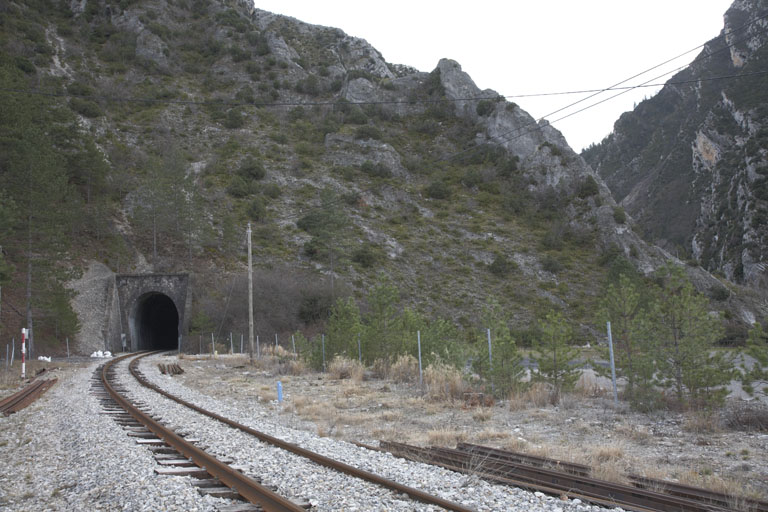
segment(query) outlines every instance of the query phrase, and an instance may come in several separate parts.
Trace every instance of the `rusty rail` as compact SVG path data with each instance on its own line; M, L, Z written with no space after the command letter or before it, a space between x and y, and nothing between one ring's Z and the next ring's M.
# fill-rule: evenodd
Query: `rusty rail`
M709 490L668 481L630 474L625 476L632 486L642 489L653 489L659 492L726 508L732 507L735 501L748 510L756 512L768 512L768 502L757 500L750 498L728 495ZM504 450L468 443L457 443L457 449L480 456L488 457L497 460L527 464L554 469L580 476L589 477L592 472L592 468L588 466Z
M391 490L406 494L415 500L439 506L457 512L469 512L473 510L460 504L430 494L415 488L398 483L371 472L360 469L282 440L264 433L202 408L175 396L148 381L137 368L138 362L141 358L154 354L148 353L134 359L129 366L131 372L141 384L172 400L193 410L253 436L262 441L313 461L318 464L335 470L382 486Z
M205 469L209 474L237 492L247 500L262 507L267 512L303 512L304 509L282 496L263 486L254 480L218 460L159 423L136 407L114 389L110 381L114 376L114 365L125 358L136 354L130 354L111 360L104 365L101 376L103 385L113 399L136 420L181 454L190 459L198 466Z
M641 512L723 512L732 508L698 500L654 492L644 489L595 479L564 472L502 460L489 454L475 453L454 449L434 447L424 448L393 442L380 441L380 447L396 456L437 465L451 470L474 474L488 480L536 490L557 496L565 495L605 506L620 506L626 509Z
M20 410L28 406L36 400L46 391L56 383L57 379L37 379L18 392L11 395L0 401L0 412L7 416Z

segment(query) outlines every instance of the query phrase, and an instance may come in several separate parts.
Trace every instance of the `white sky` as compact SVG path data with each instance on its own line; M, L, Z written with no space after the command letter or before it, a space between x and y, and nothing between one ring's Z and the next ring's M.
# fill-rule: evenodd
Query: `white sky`
M256 7L275 13L288 15L308 23L339 28L349 35L365 39L382 54L387 62L408 65L423 71L433 71L441 57L456 60L481 89L490 88L505 96L605 88L700 45L717 36L723 28L723 15L733 0L508 0L504 2L453 2L426 0L386 0L374 3L357 0L255 0ZM576 152L606 136L621 113L632 109L635 104L659 90L642 87L555 124ZM545 117L553 122L559 117L614 93L604 94L569 110L549 116L549 114L587 95L556 96L545 98L509 98L536 118ZM624 85L635 85L688 63L698 54L697 50L665 66ZM651 83L664 83L669 75Z

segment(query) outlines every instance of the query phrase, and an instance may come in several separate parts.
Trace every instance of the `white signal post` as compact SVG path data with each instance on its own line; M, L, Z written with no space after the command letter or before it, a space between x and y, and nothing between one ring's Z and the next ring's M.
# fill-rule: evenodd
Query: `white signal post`
M22 327L22 341L21 345L22 359L22 371L21 378L26 379L25 357L26 353L26 337L28 333L28 329Z

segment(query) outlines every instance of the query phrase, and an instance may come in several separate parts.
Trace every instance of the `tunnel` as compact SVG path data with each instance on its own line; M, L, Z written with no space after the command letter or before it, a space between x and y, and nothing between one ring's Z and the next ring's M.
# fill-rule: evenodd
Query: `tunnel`
M143 295L137 299L131 317L131 327L134 343L133 350L177 350L179 340L179 314L173 300L163 293L151 292Z

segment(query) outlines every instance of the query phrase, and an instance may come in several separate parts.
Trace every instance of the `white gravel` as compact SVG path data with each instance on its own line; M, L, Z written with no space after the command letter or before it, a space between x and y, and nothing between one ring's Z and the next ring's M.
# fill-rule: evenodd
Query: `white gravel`
M52 375L59 378L57 383L32 405L8 417L0 417L0 510L21 511L73 511L96 510L123 511L214 511L217 504L232 502L206 497L201 497L188 478L154 475L155 461L150 450L139 446L109 416L100 414L101 405L90 391L90 380L99 362L77 371L60 371Z

